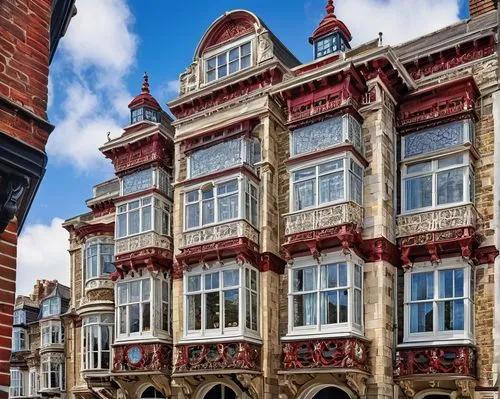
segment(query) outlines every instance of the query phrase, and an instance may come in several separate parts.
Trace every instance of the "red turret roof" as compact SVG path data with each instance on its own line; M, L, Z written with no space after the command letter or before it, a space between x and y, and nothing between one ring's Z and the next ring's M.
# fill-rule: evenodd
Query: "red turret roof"
M328 0L326 8L326 15L321 22L319 26L313 33L309 40L311 44L317 39L328 34L333 32L337 30L341 32L349 42L352 40L352 36L349 30L343 22L336 17L334 13L334 9L333 0Z
M129 109L136 108L140 106L146 106L155 110L161 110L161 107L157 101L150 93L149 86L149 82L147 73L144 73L143 82L140 95L138 95L129 103L128 107Z

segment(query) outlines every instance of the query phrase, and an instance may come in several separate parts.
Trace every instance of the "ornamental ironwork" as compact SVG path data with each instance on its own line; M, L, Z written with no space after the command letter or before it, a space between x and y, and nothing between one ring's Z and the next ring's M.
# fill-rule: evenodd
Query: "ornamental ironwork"
M242 156L242 138L224 141L206 148L201 149L193 152L189 158L189 177L192 178L229 168L237 165L241 165L243 161Z
M115 242L115 256L121 254L139 250L141 249L153 247L158 248L169 250L171 249L171 244L170 239L159 234L155 232L149 232L138 235L121 239L117 239Z
M368 371L367 360L367 347L365 342L355 338L345 338L327 339L316 339L301 341L287 342L283 344L282 351L282 363L284 369L321 368L331 368L354 369L364 371Z
M399 350L396 355L396 362L393 374L397 377L403 377L422 374L451 374L472 377L476 377L476 358L474 349L466 346L460 346L456 347L415 348L413 348Z
M317 209L308 210L291 214L285 216L285 236L307 231L311 231L346 224L354 224L360 226L363 221L363 208L354 202L347 202Z
M175 372L187 372L195 370L218 370L231 369L260 371L260 346L245 342L233 342L231 343L188 344L176 346L177 352L177 359L175 365Z
M397 219L397 237L403 237L441 230L447 230L470 226L475 227L478 220L478 213L473 204L465 205L444 209L399 216Z
M222 224L192 231L183 234L183 247L202 244L217 241L224 240L232 238L245 237L255 243L259 243L259 235L257 230L246 221L241 220L238 221Z

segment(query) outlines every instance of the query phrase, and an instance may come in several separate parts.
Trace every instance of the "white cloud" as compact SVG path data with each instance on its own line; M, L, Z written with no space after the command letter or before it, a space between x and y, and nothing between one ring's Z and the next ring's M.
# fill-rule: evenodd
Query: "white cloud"
M382 0L352 0L335 2L335 13L347 26L353 36L353 45L357 45L377 38L379 32L383 32L384 44L395 44L417 38L458 21L459 0Z
M167 81L160 85L158 89L153 91L158 94L158 99L160 100L160 104L165 103L171 100L179 95L180 87L180 83L179 79Z
M101 171L103 167L111 169L110 162L105 159L98 149L106 140L107 131L111 131L113 137L119 136L129 114L127 106L133 96L127 90L125 78L135 64L138 40L132 29L134 19L125 0L77 0L78 13L71 22L67 34L61 42L62 56L59 60L64 68L64 80L58 79L57 84L63 99L59 104L59 113L54 120L56 127L47 145L47 152L56 160L69 163L81 171Z
M18 240L17 289L16 287L17 294L24 295L28 295L32 290L35 283L35 279L44 279L57 280L65 285L69 285L70 261L69 255L67 251L69 247L68 238L68 233L61 225L64 220L55 217L49 225L41 224L27 225Z

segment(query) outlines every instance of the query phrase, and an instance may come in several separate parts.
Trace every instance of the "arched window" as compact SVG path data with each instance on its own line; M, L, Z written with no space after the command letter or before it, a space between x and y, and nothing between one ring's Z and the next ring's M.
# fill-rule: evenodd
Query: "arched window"
M350 399L349 395L344 391L338 388L334 387L329 387L323 389L314 396L313 399L328 399L332 398L341 399Z
M149 387L142 393L141 398L142 399L151 399L162 398L164 399L165 397L163 394L154 388L153 387Z
M236 399L236 393L230 388L224 385L220 384L215 386L204 396L204 399Z

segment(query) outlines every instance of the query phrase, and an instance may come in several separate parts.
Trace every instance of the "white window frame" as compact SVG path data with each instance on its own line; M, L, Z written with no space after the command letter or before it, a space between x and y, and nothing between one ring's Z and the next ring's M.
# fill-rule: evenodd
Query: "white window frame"
M471 200L474 194L474 188L470 181L474 182L475 176L472 167L472 161L470 151L463 151L461 152L451 152L441 156L432 158L421 158L411 161L405 160L401 168L401 190L402 214L410 214L423 212L436 209L443 209L460 205L474 203ZM463 194L462 201L442 204L437 204L438 196L437 177L440 172L462 169L463 175ZM432 179L432 205L419 208L407 209L406 196L406 184L407 180L431 175ZM456 157L457 156L463 156L462 163L440 168L438 168L439 161L444 159ZM427 163L428 161L431 165L431 169L423 172L412 173L408 173L408 167L413 165Z
M29 337L27 329L26 329L22 327L13 327L12 332L12 350L13 352L17 352L29 350Z
M40 343L42 348L47 347L51 345L60 345L64 344L64 336L63 323L59 320L50 320L46 321L42 321L40 324ZM54 340L55 335L56 339Z
M250 35L246 35L243 37L230 43L207 52L203 56L203 80L205 85L209 85L236 74L239 72L249 69L254 65L254 34ZM249 52L250 63L247 67L241 68L241 48L239 52L238 62L239 66L237 71L229 72L229 52L234 49L241 47L248 43L250 44L250 54ZM217 57L222 55L226 52L226 75L221 77L218 76L218 64ZM215 58L216 62L215 73L216 71L216 78L212 80L208 81L208 60Z
M364 336L364 264L363 260L353 253L347 256L339 252L334 252L324 256L318 261L311 257L295 258L293 264L287 267L288 279L288 335L282 339L312 338L311 336L319 337L334 336L356 335L360 337ZM321 273L322 267L338 263L345 263L347 266L347 286L344 288L348 290L348 311L347 322L343 323L329 324L321 324L321 292L332 291L328 288L322 288L321 284L322 278ZM294 326L294 296L308 293L316 293L316 324L304 326ZM293 280L293 273L298 270L312 267L316 267L316 289L309 291L302 291L299 293L294 293ZM354 291L357 290L361 292L361 297L360 324L354 323ZM355 275L355 266L359 266L361 270L361 287L355 287L354 283Z
M21 370L17 368L11 368L10 371L10 381L9 396L10 398L19 397L25 397L26 387L26 373Z
M350 152L346 152L338 155L328 157L324 157L307 162L301 163L289 168L289 185L290 189L289 202L289 209L293 210L287 214L299 213L308 210L330 206L351 201L363 207L364 175L364 168L354 155ZM343 197L337 200L327 202L319 204L320 189L319 186L319 176L343 172L343 182L344 188ZM303 181L315 179L315 203L311 206L300 209L295 209L295 184ZM356 178L361 180L361 203L358 203L355 199L351 198L351 174ZM310 168L315 168L315 176L294 182L294 173ZM338 161L343 160L343 166L344 167L323 173L319 174L319 167L325 164ZM355 174L351 168L351 162L361 168L362 176Z
M116 204L115 231L115 240L118 240L127 238L150 232L155 232L160 235L167 236L171 236L172 224L172 204L159 196L154 194L152 195L141 196L128 201L122 202ZM139 232L129 233L129 213L137 210L139 210ZM143 229L143 209L148 207L151 207L151 212L150 229ZM119 219L120 215L126 215L126 232L124 236L119 236ZM139 207L130 209L130 204L139 201ZM148 204L143 201L148 199L152 201ZM164 225L163 215L168 226ZM121 208L125 206L124 210Z
M115 294L115 342L122 342L162 338L167 340L171 340L171 305L172 301L171 290L171 278L169 273L157 276L153 276L146 274L139 278L128 276L116 283ZM130 305L139 304L139 332L130 332L129 313ZM130 284L138 281L140 285L139 301L130 302L128 296ZM143 303L149 303L150 321L150 325L149 330L143 330ZM143 280L149 280L150 287L149 300L143 300L142 289ZM125 325L126 331L122 333L120 330L120 325L122 318L120 311L121 306L125 307ZM122 287L127 285L127 302L124 303L120 301L119 297ZM168 310L166 319L163 318L165 303ZM167 290L167 294L163 295L164 290ZM167 326L163 325L166 321Z
M210 266L206 265L198 266L189 271L184 273L183 283L184 301L184 333L182 341L184 342L215 339L219 341L232 340L245 337L255 340L260 341L260 278L259 270L248 264L229 263L231 264L216 263ZM224 312L224 291L238 289L239 306L238 309L238 327L225 327ZM219 327L211 329L206 328L206 295L214 292L219 292ZM201 295L201 319L200 323L201 329L197 330L189 330L189 315L188 296ZM250 306L250 315L252 315L251 304L247 304L247 291L256 294L256 330L247 327L247 310ZM223 273L229 271L238 271L238 285L223 287ZM205 289L205 276L209 275L214 273L219 273L219 284L218 288L210 289ZM189 277L200 276L200 290L192 291L188 291ZM246 273L247 269L249 274L249 283L251 278L251 273L255 273L256 290L247 289Z
M474 343L474 283L475 269L470 263L460 258L443 258L439 264L433 263L429 261L416 263L412 266L411 270L405 272L404 279L404 343L425 342L429 342L433 344L445 343L449 345L455 343L459 343L470 344ZM464 330L439 331L439 322L438 303L442 301L449 301L453 298L439 298L439 271L463 269L464 274L463 278L464 282L464 296L453 299L464 299ZM420 302L432 302L433 310L433 332L410 333L410 304L419 302L420 301L411 301L411 278L414 274L429 272L434 273L433 285L434 290L432 299Z
M259 220L260 198L259 184L249 177L240 174L222 177L222 178L204 182L204 183L194 186L185 187L183 191L184 206L183 207L183 232L195 231L199 229L240 220L245 220L258 229ZM234 194L238 195L238 211L236 217L220 221L219 208L219 199ZM214 213L214 221L203 225L203 192L208 189L213 189ZM251 212L248 216L246 212L247 191L250 185L256 189L257 199L257 225L254 225L251 220ZM199 224L193 227L187 227L188 211L187 213L188 206L198 204L199 216ZM226 194L217 195L218 187L236 180L238 188L237 191ZM194 191L198 191L198 201L187 202L187 195Z
M29 395L32 396L37 396L40 389L40 377L39 373L37 369L30 369L29 372Z
M82 326L81 331L82 345L81 368L82 371L98 370L109 370L112 364L112 349L114 330L114 313L104 313L100 314L93 314L82 317ZM108 336L108 347L104 349L102 338L103 334L103 330L107 330ZM97 337L98 349L95 350L91 347L95 332L97 332ZM103 367L103 353L108 353L108 367ZM95 352L97 355L97 364L93 364L93 356ZM105 320L107 316L108 321Z
M13 318L13 325L25 325L26 323L26 310L22 309L18 309L14 311Z
M111 255L111 260L114 261L114 239L111 237L100 236L96 237L93 237L87 240L84 247L83 254L83 260L84 268L83 270L86 282L93 280L98 279L109 276L110 273L104 271L104 267L103 256L107 255ZM89 276L89 259L90 257L88 253L93 246L97 246L97 252L95 256L97 257L97 261L96 268L97 274ZM109 246L112 250L111 253L102 253L101 250L103 245Z
M129 195L141 192L147 190L155 188L166 194L170 199L172 196L171 175L163 168L155 167L151 167L133 173L120 178L120 196ZM147 169L151 174L151 185L147 187L140 190L131 191L126 193L124 191L124 181L127 176L132 176L139 173L143 172Z
M56 296L57 297L53 297L45 299L42 304L42 318L58 315L61 313L61 298Z
M52 358L50 354L41 360L41 390L65 390L65 363L64 359L61 361ZM51 381L51 376L54 372L58 376L59 382L59 386L52 386ZM56 366L57 370L52 370L52 365Z

